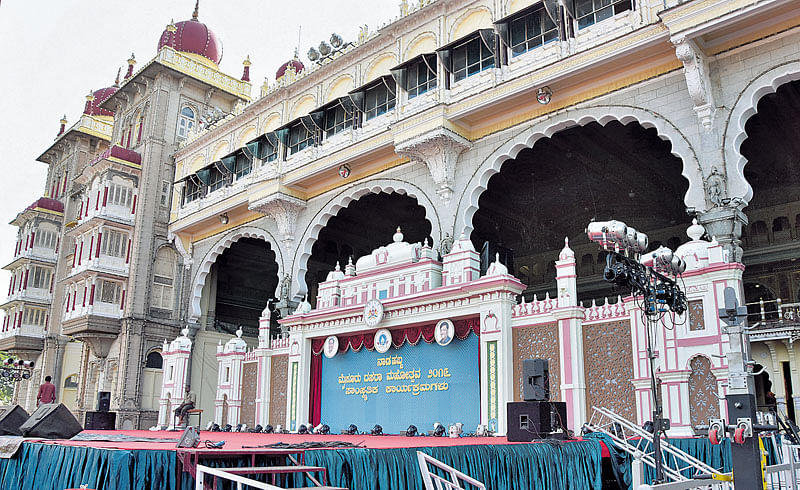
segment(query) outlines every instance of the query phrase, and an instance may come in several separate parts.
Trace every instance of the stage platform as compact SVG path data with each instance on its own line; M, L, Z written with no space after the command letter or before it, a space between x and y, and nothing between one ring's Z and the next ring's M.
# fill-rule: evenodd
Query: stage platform
M597 440L558 442L510 443L503 437L464 437L455 439L424 436L412 437L403 436L262 434L209 432L202 431L200 440L225 441L224 452L200 448L199 463L214 467L238 467L263 464L286 464L286 457L263 454L253 456L249 453L262 452L247 446L260 446L278 443L296 444L300 443L342 441L365 446L361 448L309 449L304 452L304 464L326 467L330 485L362 490L395 489L399 490L424 489L415 452L420 450L484 482L488 488L500 490L522 488L553 489L601 489L602 455L608 455L607 449ZM109 440L27 440L13 458L0 460L0 490L60 490L79 487L82 483L95 490L194 489L194 479L183 462L192 451L175 448L181 432L123 431L84 431L78 437L105 438ZM150 439L146 441L124 440L119 438Z

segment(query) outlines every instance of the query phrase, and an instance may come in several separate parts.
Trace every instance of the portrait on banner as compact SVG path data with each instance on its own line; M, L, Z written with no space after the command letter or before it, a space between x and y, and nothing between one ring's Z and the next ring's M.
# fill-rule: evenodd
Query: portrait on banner
M438 322L435 328L434 336L436 341L439 345L444 346L448 345L453 339L455 335L455 330L454 325L452 321L446 319Z

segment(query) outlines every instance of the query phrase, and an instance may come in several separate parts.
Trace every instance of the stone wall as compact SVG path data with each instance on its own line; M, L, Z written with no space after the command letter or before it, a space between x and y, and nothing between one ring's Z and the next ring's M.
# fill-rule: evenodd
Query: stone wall
M280 355L276 356L272 356L270 390L270 404L269 423L274 426L278 424L284 425L286 417L287 375L288 377L288 355Z
M629 320L616 321L583 325L584 361L587 394L587 413L591 414L593 405L607 408L630 420L636 420L636 408L633 384L631 382L633 371L631 333Z
M512 330L514 358L513 368L514 384L514 401L521 401L523 384L522 375L522 361L528 359L541 358L549 360L550 388L551 400L560 401L560 365L558 323L548 323L527 327L519 327Z

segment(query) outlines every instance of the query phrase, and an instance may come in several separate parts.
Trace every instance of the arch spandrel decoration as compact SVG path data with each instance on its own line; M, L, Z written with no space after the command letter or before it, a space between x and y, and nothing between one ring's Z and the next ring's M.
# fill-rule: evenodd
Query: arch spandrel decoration
M202 315L201 306L201 298L206 279L212 266L220 255L234 243L243 238L255 238L260 239L268 243L271 249L275 254L278 267L278 278L282 277L284 269L284 252L280 246L279 241L266 230L252 226L244 226L230 231L215 243L203 258L191 284L191 292L188 310L188 322L193 323L199 322ZM276 295L280 292L276 290Z
M685 206L701 210L705 209L705 196L701 168L694 151L689 142L679 129L662 116L646 110L620 106L597 106L595 107L573 110L547 118L516 134L489 156L473 174L459 200L456 215L455 233L459 234L463 231L468 237L473 230L472 220L477 211L479 198L487 188L491 177L498 173L506 160L513 159L524 149L533 147L539 139L551 137L562 130L595 122L603 126L612 121L619 121L622 125L635 122L648 129L654 128L660 138L671 143L671 153L683 162L682 175L690 184L684 199Z
M759 101L766 95L776 92L780 86L793 81L800 80L800 61L795 61L770 69L752 80L742 92L734 104L725 127L723 143L729 197L740 197L746 202L750 201L753 195L753 189L744 177L744 168L748 160L741 153L741 145L748 138L745 128L747 121L756 114Z
M434 243L434 248L440 243L443 233L438 212L433 202L424 191L415 185L408 182L389 179L380 179L353 185L330 199L312 219L305 229L294 256L293 283L298 285L297 290L293 291L294 299L300 299L308 290L308 286L305 280L305 276L308 269L308 261L312 253L312 248L318 237L320 232L331 218L337 215L340 210L347 207L350 203L368 194L393 193L403 194L416 199L419 205L425 209L427 219L431 224L431 233Z

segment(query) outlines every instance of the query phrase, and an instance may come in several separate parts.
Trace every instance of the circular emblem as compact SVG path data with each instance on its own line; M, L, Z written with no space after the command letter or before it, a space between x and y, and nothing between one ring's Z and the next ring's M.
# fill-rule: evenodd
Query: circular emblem
M435 328L434 336L436 341L439 345L445 346L449 344L453 339L454 335L454 326L453 322L448 319L445 319L438 322Z
M380 300L376 299L372 299L367 302L364 307L364 321L368 327L372 327L376 326L382 320L384 312L384 307Z
M345 179L349 177L351 173L351 170L349 166L345 164L346 165L341 165L338 170L338 172L341 178Z
M549 87L545 86L537 90L537 94L536 98L539 103L543 105L547 104L551 101L552 95L552 91Z
M387 329L382 329L375 332L374 343L375 350L380 353L384 353L388 351L391 346L392 341L391 338L391 332Z
M323 350L324 354L327 358L333 358L338 352L339 344L337 336L330 336L326 338Z

